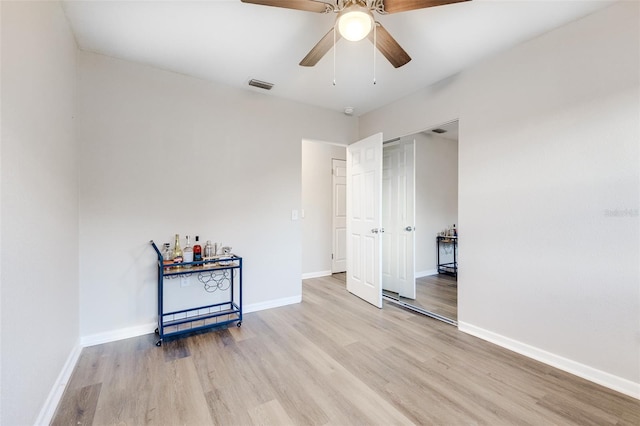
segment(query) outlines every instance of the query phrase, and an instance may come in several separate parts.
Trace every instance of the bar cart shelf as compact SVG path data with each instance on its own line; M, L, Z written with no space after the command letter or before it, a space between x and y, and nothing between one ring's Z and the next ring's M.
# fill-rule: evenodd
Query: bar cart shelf
M458 244L458 240L457 236L437 236L437 269L439 274L444 274L453 276L457 277L458 268L457 255ZM453 255L453 262L441 262L441 249L446 249L446 247L451 247Z
M156 252L157 256L158 294L158 313L156 333L160 338L155 344L160 347L164 339L179 335L227 325L235 323L239 328L242 324L242 257L232 255L195 262L173 264L169 267L163 264L162 254L152 239L150 243ZM165 312L164 285L180 285L178 280L171 279L192 275L196 276L207 292L211 293L219 291L227 297L221 302L191 307L187 309Z

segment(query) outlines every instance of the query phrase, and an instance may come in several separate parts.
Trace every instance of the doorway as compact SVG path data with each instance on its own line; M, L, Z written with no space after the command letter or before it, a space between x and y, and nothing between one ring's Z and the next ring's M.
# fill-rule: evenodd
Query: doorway
M338 160L338 164L346 161L346 145L336 143L312 140L303 140L301 152L301 203L298 223L301 228L302 279L326 276L347 268L338 261L346 256L344 246L339 240L343 238L338 221L345 208L344 203L333 204L336 197L334 190L339 194L343 193L347 188L332 180L335 172L340 175L345 172L339 165L334 172L334 160Z

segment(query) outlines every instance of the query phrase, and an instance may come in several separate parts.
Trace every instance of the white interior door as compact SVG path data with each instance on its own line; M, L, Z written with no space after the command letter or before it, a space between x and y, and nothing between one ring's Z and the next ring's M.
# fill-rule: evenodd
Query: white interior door
M384 231L381 226L382 200L381 196L382 182L382 134L379 133L347 146L347 291L382 309L381 262L381 236Z
M332 231L333 239L332 262L332 273L337 273L347 271L346 238L347 235L346 230L346 196L346 160L332 159L332 182L333 188Z
M382 288L398 293L401 297L415 299L416 295L415 276L415 201L415 144L413 139L403 139L384 146L383 161L383 205L382 225L385 231L383 235L382 268Z

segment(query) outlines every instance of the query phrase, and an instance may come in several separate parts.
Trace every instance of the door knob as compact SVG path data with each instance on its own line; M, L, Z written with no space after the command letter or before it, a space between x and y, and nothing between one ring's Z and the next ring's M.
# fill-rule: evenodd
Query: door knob
M379 232L379 229L377 228L373 228L372 230L371 228L371 233L374 233L375 234Z
M410 232L414 230L415 229L411 226L408 226L404 229L409 232Z

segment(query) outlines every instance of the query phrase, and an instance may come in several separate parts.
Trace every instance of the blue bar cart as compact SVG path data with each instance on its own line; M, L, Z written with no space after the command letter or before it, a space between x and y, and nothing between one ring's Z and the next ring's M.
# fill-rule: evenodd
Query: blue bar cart
M194 262L164 265L162 254L152 239L150 242L157 255L158 281L158 313L156 333L159 337L156 345L161 346L164 339L170 337L216 327L220 327L234 323L240 328L242 321L242 258L235 255L220 257ZM180 279L175 279L195 275L206 291L210 293L219 291L227 297L221 302L191 307L187 309L165 312L165 285L179 285Z

